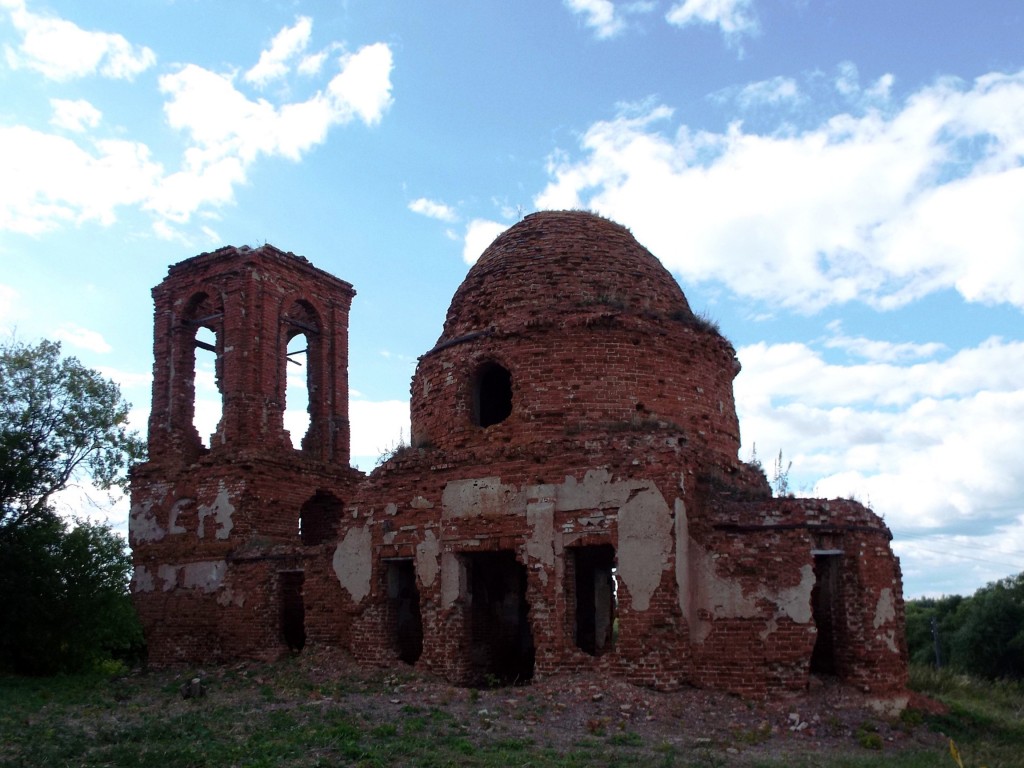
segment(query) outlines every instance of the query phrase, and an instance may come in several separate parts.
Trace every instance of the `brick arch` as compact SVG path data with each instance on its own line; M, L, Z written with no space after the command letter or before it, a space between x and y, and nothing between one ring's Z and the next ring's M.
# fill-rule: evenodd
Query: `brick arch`
M212 350L216 356L216 372L218 387L223 395L223 373L222 369L224 298L220 290L208 285L200 284L193 287L187 299L180 303L181 311L169 313L166 324L158 327L157 346L167 351L164 359L157 358L154 368L154 397L150 427L150 453L165 453L190 463L207 451L194 424L196 408L195 374L195 352L198 341L197 334L200 328L206 328L214 333L215 339ZM162 329L165 338L159 338Z
M305 356L309 426L301 441L301 450L308 453L317 453L323 450L322 437L327 433L330 410L329 395L328 347L329 341L324 322L325 311L317 306L315 301L300 293L293 293L284 297L281 303L277 370L278 374L277 391L278 401L281 405L282 421L286 402L288 366L287 347L296 336L303 335L306 341Z

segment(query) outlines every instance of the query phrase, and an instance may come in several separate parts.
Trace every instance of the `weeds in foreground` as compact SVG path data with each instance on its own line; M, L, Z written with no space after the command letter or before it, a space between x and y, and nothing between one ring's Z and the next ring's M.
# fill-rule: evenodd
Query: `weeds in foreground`
M99 675L44 679L0 678L0 764L14 768L45 765L109 766L144 768L184 765L200 768L225 765L307 767L324 765L387 766L491 766L528 765L540 768L592 766L757 766L767 768L866 768L870 766L998 768L1024 764L1024 692L1017 683L986 684L946 673L915 669L913 687L949 706L949 715L932 715L911 709L892 722L869 719L844 734L823 720L822 732L849 745L828 754L774 751L789 736L773 734L770 727L739 728L724 742L679 732L652 734L612 713L588 712L558 745L530 730L518 712L535 713L542 704L529 694L504 711L505 693L444 690L434 697L413 698L408 691L417 681L385 675L311 677L309 669L290 660L281 664L241 666L210 671L204 676L209 695L191 700L180 697L181 681L197 675L196 671L142 675ZM895 750L887 737L895 732L922 746Z

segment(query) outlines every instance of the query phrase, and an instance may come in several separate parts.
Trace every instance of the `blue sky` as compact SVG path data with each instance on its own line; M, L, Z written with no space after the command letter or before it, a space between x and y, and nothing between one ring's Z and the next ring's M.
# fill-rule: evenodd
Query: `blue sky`
M966 593L1024 566L1024 4L935 0L715 0L456 2L189 0L0 0L0 332L62 340L67 351L119 381L143 430L150 393L152 306L149 292L173 262L225 245L275 245L299 254L356 286L351 326L353 454L365 470L408 429L408 389L416 358L435 343L452 293L495 234L535 209L593 209L624 224L673 271L694 308L719 322L744 364L735 386L746 459L754 450L769 470L780 449L799 495L857 497L883 515L894 532L908 596ZM203 374L200 410L208 425L213 413L212 376ZM120 529L127 518L123 500L108 513Z

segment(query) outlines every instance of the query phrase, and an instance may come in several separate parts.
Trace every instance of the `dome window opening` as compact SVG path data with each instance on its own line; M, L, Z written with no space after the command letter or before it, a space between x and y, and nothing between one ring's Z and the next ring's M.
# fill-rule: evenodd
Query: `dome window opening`
M473 420L476 425L485 428L505 421L512 412L512 381L510 372L499 364L490 361L479 368L474 380L472 394L473 398L472 407Z

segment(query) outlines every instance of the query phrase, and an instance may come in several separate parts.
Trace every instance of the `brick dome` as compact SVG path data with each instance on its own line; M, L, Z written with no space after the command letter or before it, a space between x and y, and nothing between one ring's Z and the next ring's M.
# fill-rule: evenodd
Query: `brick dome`
M672 275L625 227L594 214L580 211L549 211L531 214L498 236L474 265L453 298L439 343L492 327L500 331L511 331L513 326L539 319L548 324L562 321L569 315L605 310L685 320L693 316L685 296Z
M586 212L546 212L530 215L495 239L472 268L452 300L440 340L420 360L411 388L412 443L453 451L487 451L577 439L581 435L603 436L653 429L674 431L734 462L740 445L731 383L739 368L733 348L713 327L694 316L679 285L661 263L622 226Z

